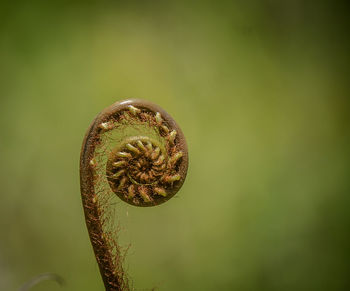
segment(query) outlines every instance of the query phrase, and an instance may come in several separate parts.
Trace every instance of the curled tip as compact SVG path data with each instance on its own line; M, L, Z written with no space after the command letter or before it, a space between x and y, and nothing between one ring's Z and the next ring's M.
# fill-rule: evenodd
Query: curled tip
M128 100L115 105L107 111L114 116L115 125L121 120L125 127L130 121L130 126L143 126L149 131L153 131L156 136L132 136L128 137L113 149L108 159L106 167L107 173L107 178L111 189L119 198L130 204L137 206L151 206L160 204L168 200L175 195L177 191L181 188L186 176L188 161L187 148L185 139L181 130L174 120L170 117L168 113L156 105L140 100ZM128 120L122 118L126 113ZM126 172L120 172L123 168ZM136 188L130 187L135 184ZM109 173L113 173L115 175L108 175ZM123 161L126 163L119 163Z

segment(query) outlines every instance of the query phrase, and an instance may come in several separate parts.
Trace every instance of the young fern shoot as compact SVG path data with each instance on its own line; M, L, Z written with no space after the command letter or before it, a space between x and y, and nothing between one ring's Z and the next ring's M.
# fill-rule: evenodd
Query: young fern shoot
M184 182L186 176L188 164L188 153L185 138L180 128L168 113L158 106L147 101L135 99L131 99L115 103L101 112L91 124L85 136L82 147L80 161L80 173L81 193L86 223L95 255L106 290L130 290L128 279L123 269L122 262L122 252L117 240L118 235L111 209L116 196L130 205L141 207L155 206L164 203L175 195Z

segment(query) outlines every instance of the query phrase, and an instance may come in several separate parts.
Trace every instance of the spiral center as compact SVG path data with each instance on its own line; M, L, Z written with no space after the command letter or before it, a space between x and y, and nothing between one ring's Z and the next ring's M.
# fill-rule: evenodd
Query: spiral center
M154 182L158 179L161 174L158 170L158 167L154 164L154 160L148 157L142 156L144 157L139 157L134 159L130 161L129 170L128 172L131 179L140 184L150 184Z
M107 167L107 175L111 183L118 185L118 190L129 184L142 185L152 185L158 181L162 176L166 168L167 158L162 149L162 146L156 141L146 137L132 137L125 142L122 146L117 148L112 154L109 159Z

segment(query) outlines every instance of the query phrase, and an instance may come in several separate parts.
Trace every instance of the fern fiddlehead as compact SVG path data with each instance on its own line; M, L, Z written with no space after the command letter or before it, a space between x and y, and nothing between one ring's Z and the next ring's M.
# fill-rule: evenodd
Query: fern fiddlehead
M85 136L81 151L80 166L80 178L82 199L86 223L95 255L106 290L130 290L127 278L123 269L121 251L117 241L117 232L113 225L113 218L110 211L111 201L117 196L122 200L132 205L142 207L154 206L163 203L173 197L183 184L186 176L188 164L188 155L186 142L182 131L170 115L157 105L143 100L132 99L115 103L101 112L91 124Z

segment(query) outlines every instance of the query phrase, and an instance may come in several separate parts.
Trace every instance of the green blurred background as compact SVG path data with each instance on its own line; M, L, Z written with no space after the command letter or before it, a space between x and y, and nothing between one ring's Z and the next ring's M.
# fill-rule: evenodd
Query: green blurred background
M132 243L125 264L136 289L145 290L156 287L160 290L350 290L349 136L348 92L349 78L348 5L340 2L256 0L241 1L74 1L44 1L2 2L0 8L0 117L1 126L0 290L17 290L22 284L40 273L55 272L68 282L61 288L54 282L43 282L32 290L104 290L86 230L80 198L78 169L80 148L86 129L97 113L117 100L133 97L147 99L160 105L172 115L182 128L187 138L190 156L190 166L186 182L176 197L160 207L141 209L120 203L116 205L122 227L122 244Z

